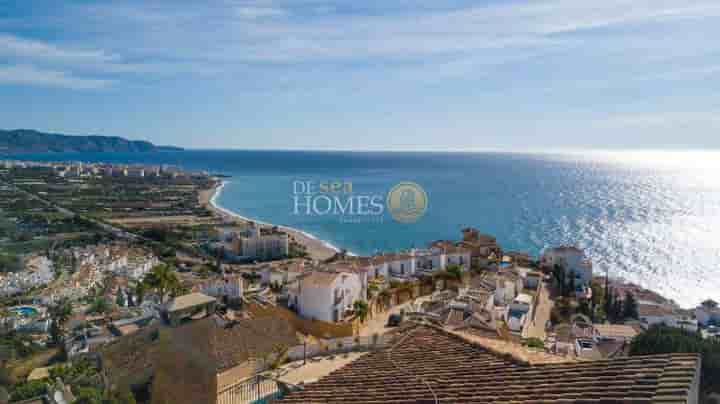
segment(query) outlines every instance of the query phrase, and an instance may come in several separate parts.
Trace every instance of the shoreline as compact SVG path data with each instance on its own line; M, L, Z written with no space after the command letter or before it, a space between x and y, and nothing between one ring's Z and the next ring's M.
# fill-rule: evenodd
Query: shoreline
M324 240L304 231L291 227L264 222L243 216L220 205L217 201L228 181L222 179L219 184L208 190L204 191L206 195L200 194L200 204L205 206L214 213L222 218L233 222L246 223L252 222L262 226L269 226L276 227L287 233L297 243L303 245L306 249L309 257L313 259L324 260L331 257L342 250L341 249Z

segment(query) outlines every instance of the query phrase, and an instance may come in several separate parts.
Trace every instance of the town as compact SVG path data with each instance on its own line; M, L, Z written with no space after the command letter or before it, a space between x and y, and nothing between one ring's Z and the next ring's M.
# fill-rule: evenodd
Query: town
M343 251L318 253L296 231L228 216L212 204L212 196L224 180L218 174L186 171L178 167L66 162L4 161L0 163L0 266L2 385L0 402L45 403L114 403L407 402L640 402L697 403L720 394L720 305L709 298L693 309L685 309L655 292L596 271L583 249L572 246L547 247L538 258L525 252L505 250L495 238L474 228L459 228L456 240L428 240L426 246L357 257Z

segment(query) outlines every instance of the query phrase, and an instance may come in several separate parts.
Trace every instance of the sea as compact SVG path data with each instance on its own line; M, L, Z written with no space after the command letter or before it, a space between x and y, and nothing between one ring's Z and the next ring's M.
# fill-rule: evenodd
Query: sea
M595 272L627 280L659 292L688 308L709 297L720 301L720 152L696 151L619 151L558 153L277 151L191 150L155 153L75 153L29 154L1 157L31 160L163 164L228 176L215 203L242 216L264 222L296 228L348 252L360 255L422 247L437 239L459 240L461 229L471 226L496 237L504 249L540 254L547 246L574 245L584 249L592 260ZM388 194L400 183L410 183L424 195L413 217L396 219L385 204Z

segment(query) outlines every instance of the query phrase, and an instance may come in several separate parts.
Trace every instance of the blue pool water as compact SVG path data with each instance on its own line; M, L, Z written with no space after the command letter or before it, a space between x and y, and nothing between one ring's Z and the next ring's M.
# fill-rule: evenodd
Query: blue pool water
M217 200L221 205L246 217L298 228L357 254L424 246L429 240L458 239L461 227L472 226L494 235L506 249L527 251L537 256L544 247L562 244L575 244L585 249L594 262L596 272L624 278L654 289L689 307L706 298L720 299L720 152L623 152L580 154L455 153L256 151L187 151L141 154L66 153L22 156L29 159L99 161L179 165L189 169L201 169L233 176ZM411 181L423 186L428 198L427 211L417 223L397 223L386 212L379 221L342 221L336 216L295 215L293 198L297 181L332 181L351 182L354 194L384 195L400 181Z
M17 313L26 316L34 316L38 314L38 312L35 308L22 306L24 307L18 307L10 309L9 311Z

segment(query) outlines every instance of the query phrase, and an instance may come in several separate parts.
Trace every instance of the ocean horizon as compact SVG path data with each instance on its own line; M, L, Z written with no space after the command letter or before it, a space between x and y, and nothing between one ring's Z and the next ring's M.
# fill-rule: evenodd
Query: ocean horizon
M688 151L650 151L537 153L364 151L187 150L180 152L142 153L66 153L13 155L5 158L33 160L165 164L230 176L214 201L221 207L249 219L295 228L337 247L361 255L423 247L430 241L441 239L459 239L462 227L474 227L495 237L506 250L526 251L537 257L544 248L560 245L575 245L585 250L593 261L596 274L609 274L657 291L688 308L707 298L720 299L720 245L714 235L720 226L720 177L715 175L720 167L720 152ZM335 193L343 201L352 196L384 199L392 187L401 182L411 182L420 186L427 195L427 210L416 222L406 223L396 221L387 210L380 215L317 214L306 209L303 188L310 184L346 184Z

